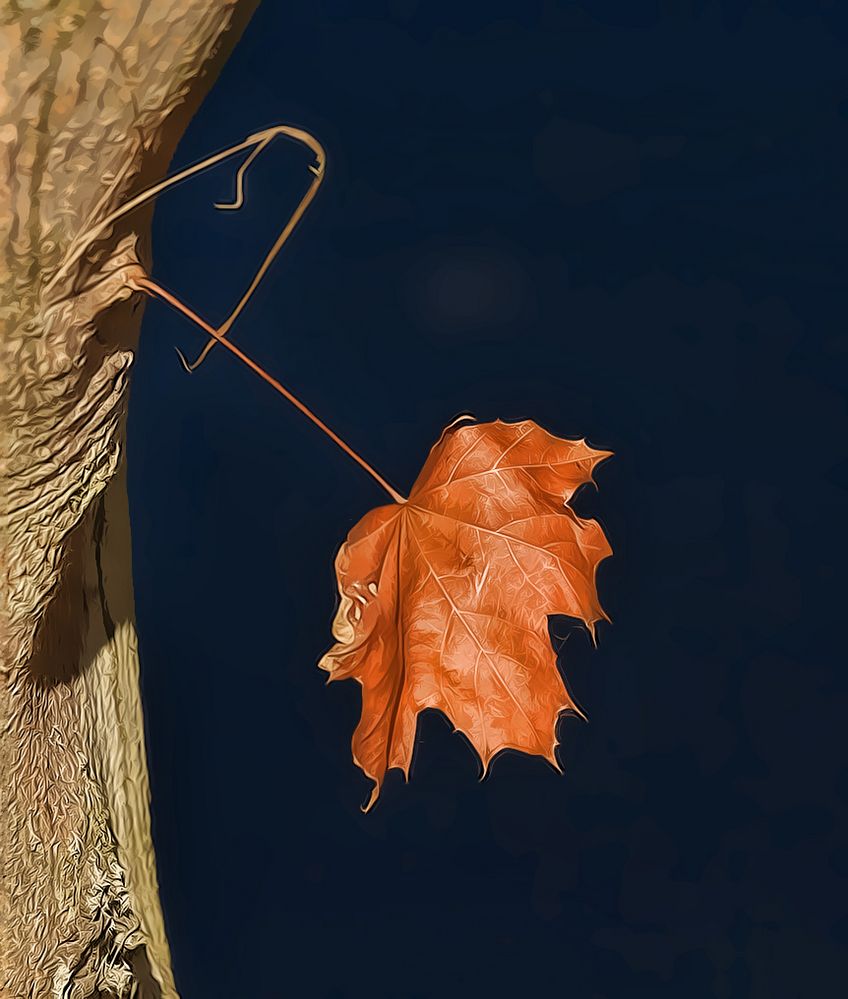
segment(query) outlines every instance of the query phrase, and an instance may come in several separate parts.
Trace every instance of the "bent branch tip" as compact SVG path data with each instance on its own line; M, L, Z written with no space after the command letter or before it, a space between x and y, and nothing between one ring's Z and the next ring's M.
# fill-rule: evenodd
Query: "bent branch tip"
M179 358L181 364L185 371L189 374L193 373L194 367L187 360L180 348L175 346L174 349Z

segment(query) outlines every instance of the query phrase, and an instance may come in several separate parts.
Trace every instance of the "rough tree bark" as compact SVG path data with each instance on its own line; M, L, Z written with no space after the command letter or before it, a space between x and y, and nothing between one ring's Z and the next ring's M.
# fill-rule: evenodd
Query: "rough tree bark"
M159 902L148 809L148 784L139 693L124 465L124 426L130 372L141 318L140 299L125 282L147 272L150 208L127 216L64 271L86 232L134 193L163 176L177 140L254 7L254 0L9 0L0 13L0 549L0 989L2 997L167 997L176 996Z

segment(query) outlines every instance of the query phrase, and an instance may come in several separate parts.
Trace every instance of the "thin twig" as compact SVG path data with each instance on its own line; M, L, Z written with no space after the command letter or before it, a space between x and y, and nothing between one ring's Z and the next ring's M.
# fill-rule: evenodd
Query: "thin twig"
M228 340L181 301L152 280L145 278L131 279L131 286L150 295L161 299L186 316L222 345L274 389L283 396L325 433L333 442L352 458L377 481L396 503L406 503L406 498L399 493L363 458L349 445L333 431L313 412L278 381L256 362Z
M205 358L216 342L226 335L235 321L245 308L262 279L317 193L325 174L326 156L323 147L312 135L298 128L280 125L258 132L243 141L209 157L142 191L89 229L80 234L72 245L71 251L46 285L45 290L53 286L81 258L88 248L100 238L120 219L170 188L238 153L254 146L254 150L238 171L236 198L232 204L215 206L226 209L238 208L243 202L243 180L245 172L263 149L277 136L287 137L306 145L315 154L316 163L308 168L315 175L312 183L265 257L248 287L231 313L217 331L219 337L211 339L197 359L191 365L181 356L184 366L190 371L195 369Z

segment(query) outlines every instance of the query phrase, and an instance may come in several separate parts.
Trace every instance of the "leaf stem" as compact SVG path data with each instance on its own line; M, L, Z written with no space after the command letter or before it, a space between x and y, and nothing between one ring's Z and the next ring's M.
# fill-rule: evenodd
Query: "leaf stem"
M173 295L155 282L145 277L131 279L131 285L137 289L162 300L190 319L223 346L293 405L319 428L340 448L362 467L390 496L394 502L401 504L406 502L406 498L394 489L374 468L303 403L255 361Z

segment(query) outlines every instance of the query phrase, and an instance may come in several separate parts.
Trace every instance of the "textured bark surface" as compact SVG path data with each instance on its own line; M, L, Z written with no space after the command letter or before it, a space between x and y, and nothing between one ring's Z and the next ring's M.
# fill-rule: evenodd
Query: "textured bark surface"
M3 997L175 996L159 900L151 839L132 594L124 457L124 428L129 379L141 315L140 296L129 291L125 281L146 271L150 209L128 215L99 240L87 245L86 233L132 194L163 176L177 139L255 5L251 0L20 0L4 5L0 18L0 613L0 992Z

